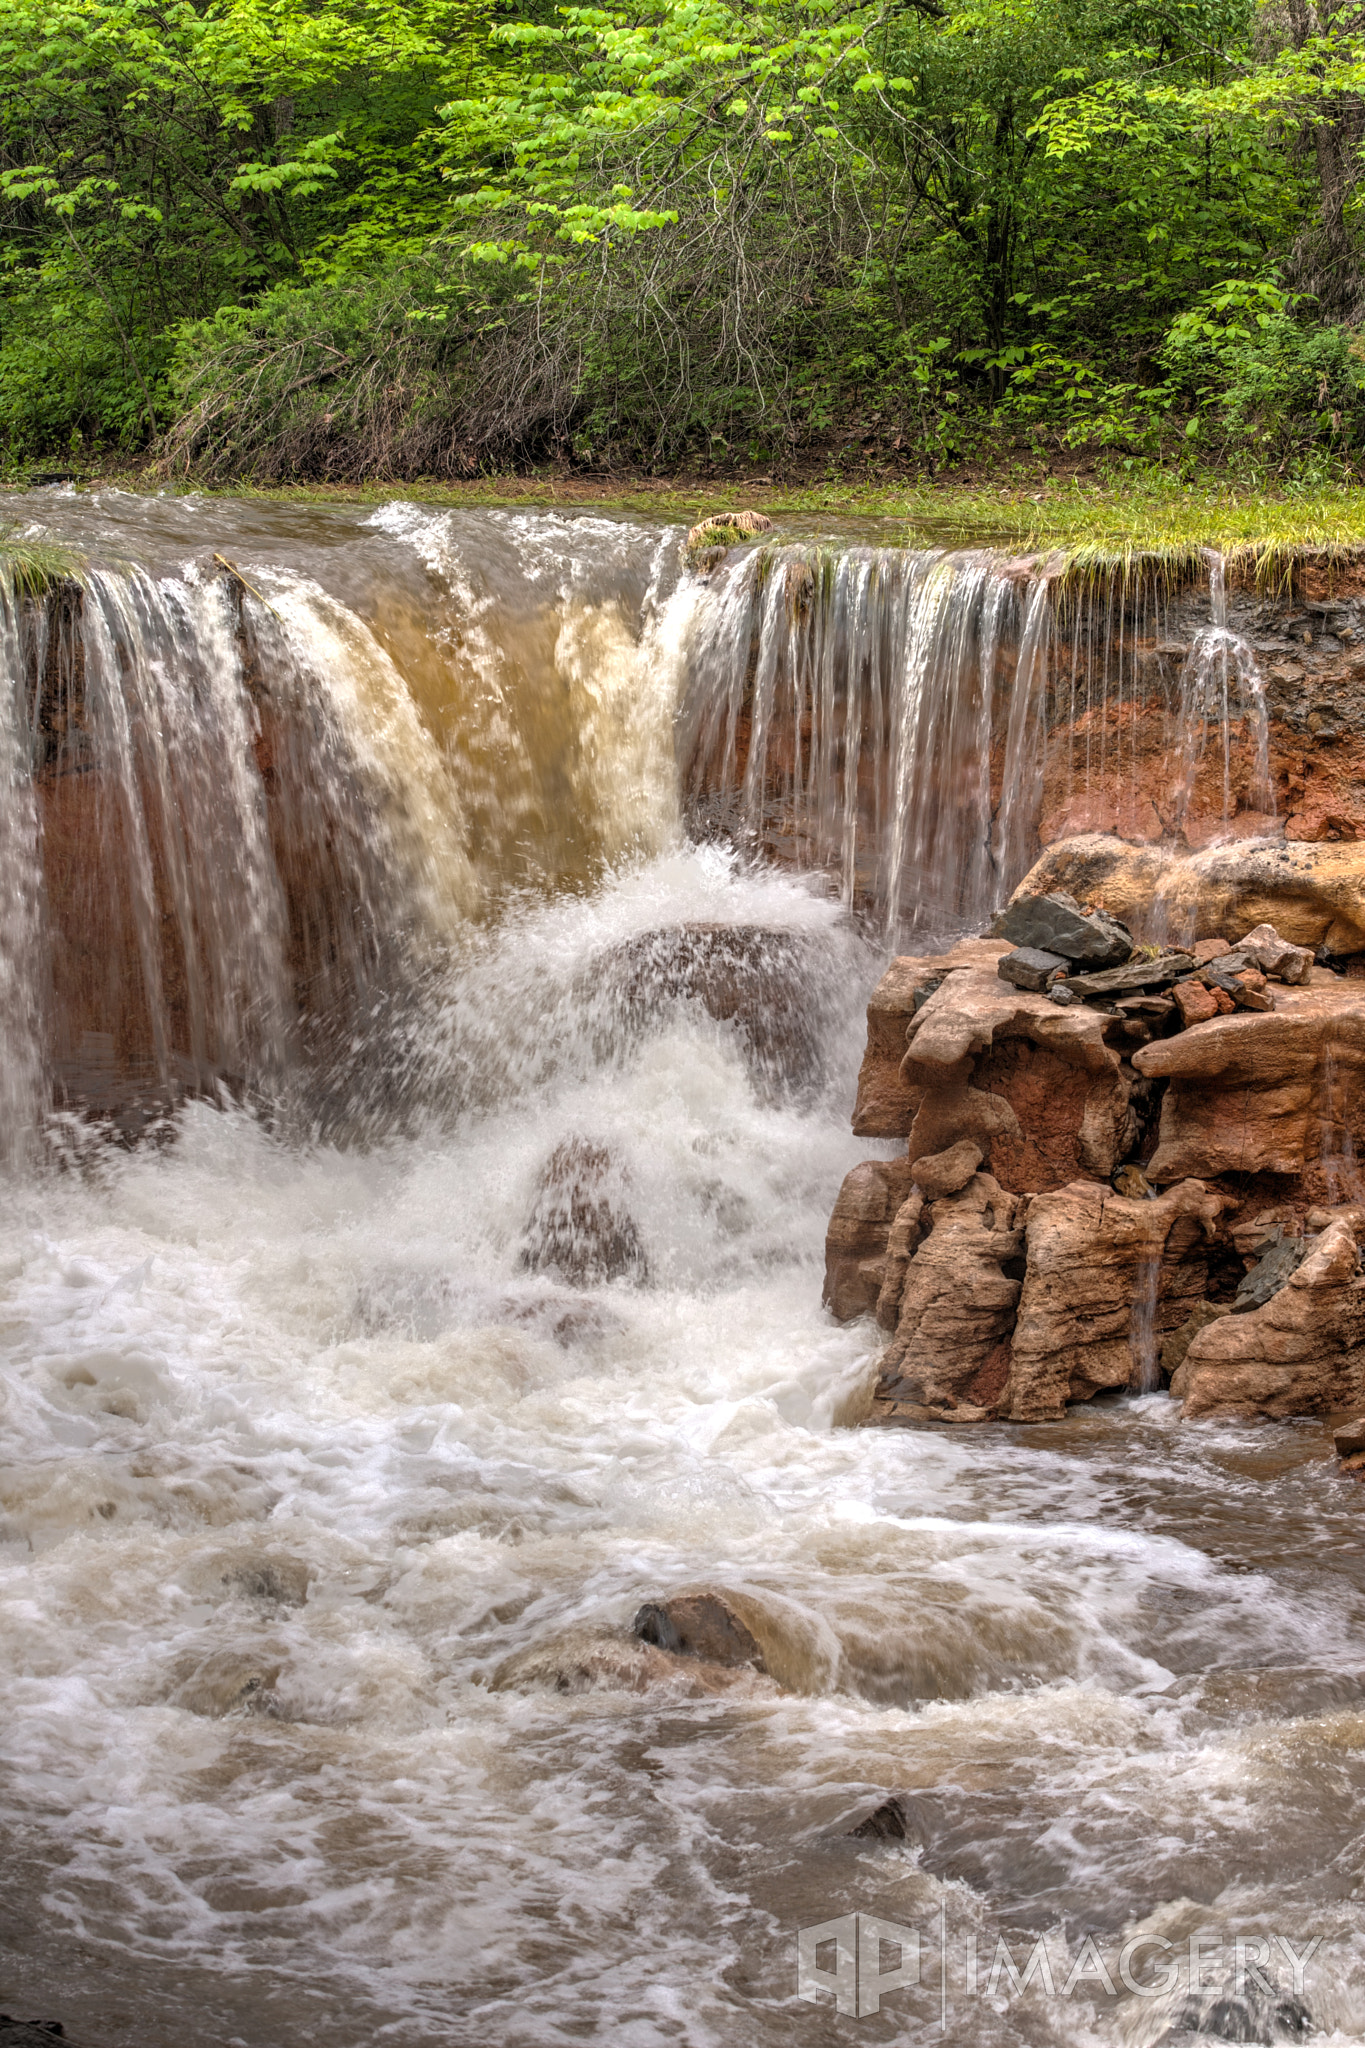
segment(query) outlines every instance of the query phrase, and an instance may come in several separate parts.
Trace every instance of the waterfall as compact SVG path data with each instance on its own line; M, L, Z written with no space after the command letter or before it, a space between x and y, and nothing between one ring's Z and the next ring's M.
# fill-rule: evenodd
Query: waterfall
M1230 627L1224 561L1209 555L1209 618L1178 651L1165 638L1178 600L1154 572L1106 566L1082 577L984 550L786 542L733 551L705 578L684 574L681 531L618 519L388 505L376 511L221 515L214 554L177 504L114 494L62 504L56 531L89 547L88 569L41 604L4 594L0 966L8 1144L34 1128L45 1103L105 1118L129 1136L189 1094L227 1091L327 1127L405 1116L427 1084L417 1022L476 933L523 896L592 891L606 873L698 838L804 874L887 948L923 947L981 926L1051 840L1083 828L1195 842L1271 815L1265 690L1249 642Z
M722 567L694 616L680 738L694 824L738 832L757 848L802 869L828 871L846 905L872 905L889 944L913 932L959 930L979 919L1017 881L1032 857L1022 798L1002 836L993 840L991 753L1001 719L1000 655L1019 613L1018 583L1003 561L986 554L782 547L757 551ZM1015 692L1029 704L1006 752L1026 782L1036 753L1035 706L1044 689L1045 603L1039 595L1029 603Z
M1264 682L1251 644L1228 626L1225 561L1211 549L1206 554L1209 574L1210 624L1196 636L1181 673L1174 731L1169 746L1175 769L1172 827L1192 844L1228 835L1238 809L1268 823L1276 814L1269 770L1269 733Z

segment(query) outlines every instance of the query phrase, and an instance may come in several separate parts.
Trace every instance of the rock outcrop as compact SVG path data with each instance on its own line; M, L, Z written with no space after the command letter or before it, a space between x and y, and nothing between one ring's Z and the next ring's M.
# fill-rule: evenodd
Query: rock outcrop
M903 1159L866 1162L848 1177L830 1228L828 1301L838 1314L874 1313L889 1336L869 1405L872 1422L1051 1421L1102 1390L1171 1388L1189 1418L1327 1412L1365 1400L1365 1280L1357 1274L1365 1195L1355 1149L1365 1130L1365 983L1324 970L1265 919L1233 936L1209 933L1183 952L1130 944L1124 963L1096 970L1058 953L1068 971L1054 986L1020 987L1000 919L995 964L980 941L957 949L934 968L924 959L895 962L874 996L859 1108L906 1137ZM1038 930L1055 939L1094 913L1077 901L1043 906Z
M1244 1012L1213 1017L1134 1052L1131 1065L1142 1078L1166 1083L1155 1152L1145 1167L1153 1182L1266 1173L1296 1178L1304 1199L1330 1202L1361 1194L1348 1184L1353 1172L1354 1132L1365 1129L1365 982L1327 977L1327 984L1279 991L1272 1014Z
M1269 1300L1249 1313L1218 1319L1195 1336L1186 1355L1183 1416L1249 1419L1340 1411L1358 1406L1365 1397L1365 1286L1358 1244L1350 1225L1342 1219L1321 1234L1299 1266Z
M1137 932L1181 942L1221 935L1235 941L1265 923L1293 945L1343 956L1365 952L1365 829L1359 841L1308 845L1267 840L1232 842L1189 853L1155 845L1135 845L1104 833L1086 833L1051 844L1017 889L1012 902L1062 891L1100 906Z
M1154 1319L1157 1332L1179 1328L1203 1299L1207 1280L1207 1248L1224 1202L1199 1181L1186 1180L1154 1201L1131 1201L1090 1180L1032 1198L1028 1208L1026 1272L1012 1344L1011 1369L1000 1412L1014 1422L1059 1419L1068 1403L1131 1384L1134 1365L1134 1308L1142 1263L1155 1265Z

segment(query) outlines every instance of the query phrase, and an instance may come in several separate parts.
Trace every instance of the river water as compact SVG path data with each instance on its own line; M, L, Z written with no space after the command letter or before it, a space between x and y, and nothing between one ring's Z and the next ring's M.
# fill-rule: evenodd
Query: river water
M838 877L787 875L688 832L668 735L687 676L674 535L602 519L597 540L527 515L487 515L479 547L511 560L502 611L466 576L463 703L504 663L482 759L505 769L522 824L509 829L457 746L422 757L439 718L402 723L382 655L421 708L414 647L446 630L413 599L412 560L455 543L430 514L71 502L43 523L166 579L220 547L299 640L365 742L389 885L419 891L422 958L395 1034L354 1055L386 1060L387 1128L229 1089L191 1095L133 1145L68 1112L46 1154L19 1153L0 1196L0 1992L7 2011L57 2019L87 2048L466 2042L742 2048L771 2043L1153 2044L1199 2028L1227 2039L1365 2038L1365 1523L1321 1426L1181 1427L1165 1394L1093 1404L1055 1428L874 1431L842 1427L878 1347L868 1325L835 1326L819 1306L824 1228L842 1174L876 1148L847 1129L866 999L885 952L840 904ZM677 924L755 928L798 975L800 1030L767 1056L688 998L627 1002L602 964ZM644 1251L643 1273L583 1290L524 1268L527 1223L547 1157L574 1137L606 1150ZM621 1645L642 1600L701 1586L736 1594L762 1637L768 1675L630 1689ZM858 2018L798 1966L798 1932L859 1913L920 1936L919 1976ZM376 619L393 589L363 698L348 618ZM890 1794L902 1799L904 1840L850 1835ZM554 630L523 598L538 576L553 590ZM1202 1942L1204 1991L1187 1989L1191 1936ZM541 637L508 681L516 633ZM1319 1942L1296 1991L1292 1958Z

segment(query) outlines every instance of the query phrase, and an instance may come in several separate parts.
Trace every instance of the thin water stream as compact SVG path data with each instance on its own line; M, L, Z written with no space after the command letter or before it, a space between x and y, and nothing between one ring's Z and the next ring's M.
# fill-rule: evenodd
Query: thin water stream
M1243 1989L1265 2038L1365 2038L1365 1521L1321 1426L1183 1427L1160 1392L1079 1409L1057 1428L864 1431L840 1423L879 1346L870 1325L835 1326L819 1307L824 1226L842 1174L875 1149L847 1121L885 926L849 917L839 750L800 755L803 815L835 822L806 876L689 832L674 727L719 639L678 571L678 535L602 519L74 500L47 521L94 548L111 578L92 657L109 711L117 672L137 768L120 782L125 853L145 825L160 937L203 978L155 998L135 914L122 975L163 1018L167 1067L240 1031L237 1083L179 1095L134 1145L68 1107L0 1191L0 2002L96 2048L474 2043L748 2048L769 2043L1155 2044L1230 1990L1238 1940L1265 1945L1276 1996ZM942 847L990 867L981 832L907 808L946 701L980 760L983 645L1042 616L972 557L905 569L877 659L927 637L932 657L900 675L884 757L903 831L880 855L904 876ZM643 1252L631 1278L575 1289L523 1258L546 1160L575 1140L607 1153ZM55 810L39 843L19 753L6 785L0 1020L21 1058L42 1057L55 997L22 964L51 940ZM729 1589L756 1619L768 1674L632 1689L620 1651L640 1603L687 1586ZM353 920L317 950L352 1006L325 1100L288 1081L317 1052L290 1006L301 960L285 846L322 831ZM920 1974L860 2018L798 1993L798 1932L860 1913L921 1934ZM679 926L761 944L772 972L757 1036L637 961ZM276 697L306 707L314 778L247 756L262 663ZM223 588L200 570L209 550L248 579L248 638L173 632L196 604L216 633ZM915 598L938 581L964 590L951 664ZM1187 1955L1202 1936L1209 1998L1153 1983L1152 1958ZM773 691L800 677L818 721L823 653L773 656ZM889 566L854 550L832 581L851 608ZM1003 1937L1020 1971L1043 1939L1054 1977L1014 1992L998 1958ZM849 1834L890 1793L903 1798L904 1840ZM1067 1980L1088 1935L1110 1975ZM1314 1954L1297 1994L1280 1938Z

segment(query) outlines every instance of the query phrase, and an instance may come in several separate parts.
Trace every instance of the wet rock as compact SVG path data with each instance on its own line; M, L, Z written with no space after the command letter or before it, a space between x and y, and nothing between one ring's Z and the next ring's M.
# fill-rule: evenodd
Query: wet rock
M1329 1206L1315 1206L1308 1211L1305 1222L1308 1231L1316 1234L1327 1228L1336 1221L1343 1220L1351 1227L1359 1242L1365 1235L1365 1203L1353 1202Z
M1080 1004L1060 1012L1046 997L1015 988L984 968L968 967L953 973L933 998L908 1021L902 1075L920 1094L907 1145L911 1160L947 1149L964 1137L976 1141L1001 1185L1019 1193L1065 1185L1081 1172L1107 1176L1129 1152L1139 1133L1120 1054L1105 1039L1121 1022Z
M889 1232L886 1253L882 1266L883 1278L876 1305L876 1321L883 1330L894 1331L898 1322L906 1268L929 1226L924 1195L917 1187L899 1209Z
M929 1201L958 1193L971 1179L981 1164L983 1156L981 1145L970 1139L965 1138L941 1153L918 1157L910 1167L911 1180Z
M817 1067L819 1016L811 985L809 939L790 929L695 922L644 932L599 956L592 967L594 986L608 988L624 1014L640 1026L678 1001L694 1001L718 1022L732 1024L740 1035L748 1059L763 1077L777 1085L799 1087L808 1084Z
M1118 996L1130 990L1155 990L1172 984L1189 975L1195 964L1192 954L1183 951L1165 953L1145 961L1135 961L1115 969L1069 976L1068 985L1072 992L1083 999L1102 996Z
M265 1606L301 1607L305 1604L314 1574L312 1568L303 1560L283 1554L264 1554L231 1560L220 1573L220 1582L229 1594Z
M1365 1278L1360 1277L1360 1252L1349 1224L1339 1220L1310 1245L1305 1259L1263 1306L1216 1322L1194 1337L1186 1356L1187 1385L1182 1415L1187 1418L1223 1416L1239 1419L1327 1413L1358 1407L1365 1399Z
M1191 979L1176 982L1172 989L1172 995L1180 1014L1182 1025L1186 1027L1210 1020L1220 1014L1219 1006L1211 989L1204 983Z
M1365 1416L1337 1427L1333 1435L1333 1444L1339 1458L1346 1459L1365 1458Z
M1308 2040L1314 2029L1310 2012L1299 2000L1275 1990L1265 1991L1251 1978L1244 1992L1220 1991L1187 1997L1176 2022L1161 2035L1156 2048L1182 2048L1211 2040L1252 2044L1273 2044Z
M1226 1199L1195 1180L1187 1180L1153 1200L1130 1201L1095 1183L1081 1182L1031 1199L1026 1224L1027 1266L1013 1339L1011 1371L1001 1410L1006 1419L1023 1422L1059 1419L1070 1401L1088 1399L1101 1390L1128 1387L1132 1366L1131 1337L1139 1267L1145 1260L1160 1259L1155 1317L1157 1333L1181 1326L1203 1298L1207 1282L1207 1247Z
M54 2039L66 2039L64 2024L56 2020L21 2020L0 2012L0 2048L50 2048Z
M996 969L1001 978L1020 988L1043 993L1055 977L1066 974L1069 962L1060 955L1022 946L1002 956Z
M968 968L993 970L1006 947L999 941L968 941L942 956L902 956L893 960L874 990L867 1009L867 1041L858 1081L852 1128L857 1136L907 1137L920 1102L922 1090L902 1072L909 1024L932 1000L937 1000L950 977Z
M905 1810L900 1800L893 1796L885 1800L847 1833L850 1839L903 1842L909 1838L909 1832Z
M1347 1135L1365 1128L1365 985L1344 981L1329 987L1283 989L1271 1014L1227 1014L1144 1047L1133 1055L1132 1067L1145 1078L1167 1080L1155 1152L1147 1165L1148 1177L1160 1184L1182 1178L1266 1172L1304 1177L1303 1194L1311 1199L1330 1196Z
M1162 1374L1170 1383L1169 1390L1173 1397L1183 1399L1185 1391L1184 1367L1189 1348L1195 1337L1211 1323L1231 1314L1231 1305L1206 1300L1197 1304L1189 1318L1166 1337L1159 1354L1159 1364Z
M555 1271L568 1285L595 1286L621 1277L642 1281L647 1277L647 1263L637 1228L624 1204L622 1181L607 1150L587 1139L575 1136L557 1146L544 1169L518 1261L523 1271Z
M680 1657L621 1629L598 1624L579 1626L503 1659L488 1681L492 1691L551 1691L572 1696L600 1690L642 1693L659 1684L682 1685L691 1696L711 1697L730 1689L746 1675L746 1669Z
M280 1712L275 1689L284 1660L271 1661L268 1655L253 1656L229 1649L209 1653L170 1696L170 1704L206 1718L219 1718L260 1715L275 1719Z
M767 1667L758 1641L727 1600L713 1591L677 1595L643 1604L634 1617L632 1632L639 1640L678 1657L693 1659L728 1668L747 1668L762 1672Z
M1287 1237L1266 1251L1241 1282L1232 1306L1234 1314L1245 1314L1261 1307L1274 1296L1303 1262L1311 1241L1300 1237Z
M1365 841L1279 844L1264 840L1234 841L1189 854L1158 846L1136 846L1105 833L1085 833L1051 844L1016 892L1015 900L1068 890L1105 908L1135 931L1168 931L1200 939L1267 923L1293 944L1338 955L1365 951Z
M1020 1202L988 1174L977 1173L961 1191L933 1202L931 1228L904 1266L893 1341L883 1355L874 1392L872 1420L884 1423L905 1419L906 1409L932 1411L945 1420L981 1420L1002 1393L1009 1364L1009 1343L1020 1293L1024 1239L1016 1224ZM889 1319L881 1302L878 1318Z
M1247 956L1264 973L1289 984L1308 984L1314 962L1312 949L1295 945L1281 937L1271 924L1262 923L1251 930L1237 944L1237 951Z
M1042 894L1025 890L1023 886L995 921L991 934L1018 948L1035 948L1071 962L1098 969L1118 966L1128 959L1133 949L1133 936L1126 926L1102 909L1085 909L1065 890Z
M826 1232L824 1302L836 1319L847 1322L875 1307L884 1280L884 1262L892 1223L911 1190L910 1161L904 1158L890 1161L871 1160L858 1163L844 1179Z

